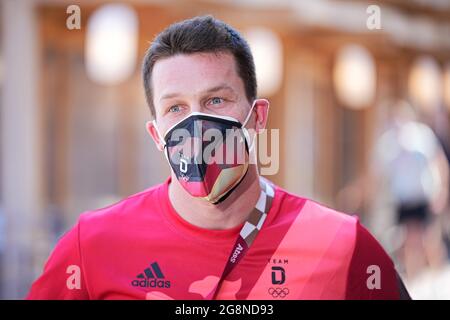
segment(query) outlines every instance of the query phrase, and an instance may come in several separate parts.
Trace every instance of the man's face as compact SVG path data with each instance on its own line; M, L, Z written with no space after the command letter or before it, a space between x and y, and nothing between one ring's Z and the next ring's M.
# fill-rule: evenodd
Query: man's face
M215 115L230 116L243 122L251 106L246 96L243 82L237 73L235 60L232 54L226 53L197 53L188 55L182 54L159 60L154 66L152 77L153 98L156 114L156 121L158 129L162 136L173 125L192 112L202 112Z

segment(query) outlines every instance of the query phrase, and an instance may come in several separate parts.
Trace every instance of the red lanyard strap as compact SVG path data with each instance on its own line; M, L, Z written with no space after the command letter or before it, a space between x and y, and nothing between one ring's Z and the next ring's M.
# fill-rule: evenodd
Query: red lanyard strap
M247 252L263 225L271 206L274 195L274 190L272 186L262 178L260 178L261 193L255 207L250 214L241 231L232 249L219 281L211 292L206 298L207 300L211 300L215 299L223 281L239 262Z

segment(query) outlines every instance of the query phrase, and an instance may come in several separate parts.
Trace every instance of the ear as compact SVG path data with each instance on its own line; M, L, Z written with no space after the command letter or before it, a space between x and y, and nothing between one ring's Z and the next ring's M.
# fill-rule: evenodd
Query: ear
M267 123L268 117L268 113L270 104L268 100L266 99L258 99L254 102L255 104L254 109L256 110L255 129L258 134L264 129L265 129Z
M155 126L153 121L147 121L146 124L146 129L149 134L150 135L159 151L163 151L164 147L164 145L159 135L156 127Z

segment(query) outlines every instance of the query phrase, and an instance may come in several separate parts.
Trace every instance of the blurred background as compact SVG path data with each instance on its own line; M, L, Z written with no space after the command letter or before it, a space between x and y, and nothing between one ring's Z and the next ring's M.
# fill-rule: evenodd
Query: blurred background
M119 1L0 0L0 299L15 299L24 297L59 237L72 225L83 211L104 206L163 181L169 174L168 166L145 131L145 122L150 119L140 75L142 58L154 36L171 23L197 15L212 14L237 28L249 42L255 56L260 96L271 100L268 128L280 128L280 164L278 173L267 178L288 190L350 214L357 214L383 245L394 260L413 298L450 299L450 294L448 169L450 150L450 0L392 0L372 1L328 0L301 1L277 0L217 0L173 1L151 0Z

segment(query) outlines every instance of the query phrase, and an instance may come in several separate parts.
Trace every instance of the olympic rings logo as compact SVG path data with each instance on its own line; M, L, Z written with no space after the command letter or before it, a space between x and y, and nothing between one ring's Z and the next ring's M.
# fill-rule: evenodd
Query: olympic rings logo
M289 293L289 289L287 288L274 288L272 287L268 289L268 293L273 296L271 297L278 298L285 298Z

